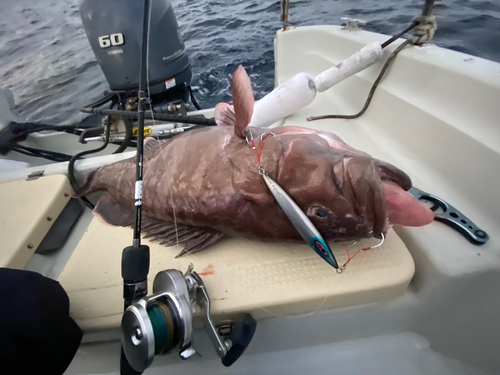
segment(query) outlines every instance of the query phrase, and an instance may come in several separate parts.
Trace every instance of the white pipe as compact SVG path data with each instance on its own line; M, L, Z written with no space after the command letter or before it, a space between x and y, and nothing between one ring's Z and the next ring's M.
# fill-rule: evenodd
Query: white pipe
M274 89L273 91L255 103L252 119L249 125L257 127L267 127L301 109L309 104L314 100L317 91L314 82L314 77L306 73L299 73Z
M382 58L382 49L379 42L373 42L354 54L350 57L339 64L321 73L315 77L314 82L316 87L319 92L322 92L327 90L336 84L357 73L367 68Z

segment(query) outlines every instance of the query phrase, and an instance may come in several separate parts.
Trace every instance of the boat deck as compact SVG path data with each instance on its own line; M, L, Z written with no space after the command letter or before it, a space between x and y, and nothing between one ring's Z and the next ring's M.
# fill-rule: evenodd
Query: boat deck
M282 243L270 244L231 238L227 238L216 245L199 253L184 256L178 259L173 258L183 247L177 246L167 248L154 242L144 241L151 249L150 287L157 272L169 268L185 271L190 263L194 264L194 269L201 274L211 298L213 316L222 320L240 313L250 313L256 318L302 313L342 306L378 301L403 295L414 273L413 259L400 238L391 229L383 246L358 254L342 274L337 274L334 269L315 254L307 245ZM70 297L71 315L82 329L89 333L118 329L123 312L121 269L121 250L130 244L133 230L126 228L115 228L102 223L96 217L89 226L87 231L58 279ZM341 244L332 247L339 262L344 264L348 258ZM379 240L364 240L355 245L356 249L376 244Z

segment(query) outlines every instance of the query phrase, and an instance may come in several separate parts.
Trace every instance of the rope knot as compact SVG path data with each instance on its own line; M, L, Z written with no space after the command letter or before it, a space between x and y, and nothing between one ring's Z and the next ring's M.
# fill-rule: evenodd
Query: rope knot
M437 28L436 18L433 14L429 16L422 16L415 19L414 22L418 22L418 23L414 30L414 35L411 40L414 45L421 45L432 40L433 37Z

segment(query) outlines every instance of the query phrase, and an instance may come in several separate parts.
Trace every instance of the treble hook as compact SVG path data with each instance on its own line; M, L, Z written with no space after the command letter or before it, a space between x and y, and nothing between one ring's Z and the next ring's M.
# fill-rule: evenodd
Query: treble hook
M385 239L385 237L383 233L381 233L382 238L381 242L377 245L371 247L371 249L373 249L379 247L384 243Z
M271 134L276 137L276 134L273 132L265 132L260 136L260 140L263 141L264 137L270 134Z
M252 132L249 130L247 130L247 134L246 134L245 138L247 142L247 144L252 145L251 141L252 142L254 140ZM250 135L250 140L248 139L248 135Z
M252 134L251 130L247 129L247 133L245 137L247 144L252 145L252 143L250 142L254 141L253 132ZM263 132L260 137L260 141L264 141L262 140L267 136L271 134L276 137L276 134L273 132ZM249 138L250 135L250 140Z

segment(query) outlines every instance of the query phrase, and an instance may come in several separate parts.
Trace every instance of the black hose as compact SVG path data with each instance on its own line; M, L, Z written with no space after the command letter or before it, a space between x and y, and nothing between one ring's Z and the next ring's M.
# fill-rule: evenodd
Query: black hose
M7 145L8 147L7 151L11 149L19 153L33 157L41 157L56 162L68 162L73 156L52 151L29 147L21 145L17 143L26 139L29 134L44 131L58 131L62 132L65 131L74 134L74 130L80 125L50 125L35 123L24 123L10 122L9 127L11 133L10 138L10 145Z
M214 118L209 118L194 116L186 116L166 114L158 113L154 113L154 120L159 120L190 124L206 126L213 126L217 125ZM138 119L138 112L134 111L113 110L109 109L90 108L86 107L81 109L82 112L87 113L97 114L104 115L115 115L120 116L126 118ZM144 111L144 119L153 119L152 111Z
M117 94L115 93L109 93L109 94L102 98L97 100L96 101L85 106L86 107L92 108L99 107L105 104L111 100Z
M102 146L98 148L81 152L73 156L69 162L68 167L68 177L72 186L75 191L79 189L74 173L74 165L77 160L83 156L99 152L105 149L109 145L109 140L110 126L106 126L105 141ZM80 197L80 198L90 209L94 209L94 205L84 196Z
M71 157L67 158L63 158L53 155L44 153L45 150L38 150L38 152L33 152L25 150L17 146L13 146L11 150L27 156L34 157L40 157L56 162L64 162L69 161Z
M53 161L60 162L69 161L73 156L57 152L46 150L33 148L17 144L12 148L15 151L22 153L26 155L37 157L43 157Z
M125 126L125 139L122 141L120 145L113 153L114 154L122 153L126 148L130 146L132 138L133 126L133 124L132 119L128 118L122 118L124 122Z
M46 131L72 131L76 129L79 125L53 125L34 123L29 122L25 123L19 123L14 121L10 122L8 126L11 132L17 137L22 137L23 140L29 134L37 132Z
M191 100L193 104L197 110L201 110L201 108L197 101L196 100L193 93L192 89L190 85L188 85L188 88L190 95Z

